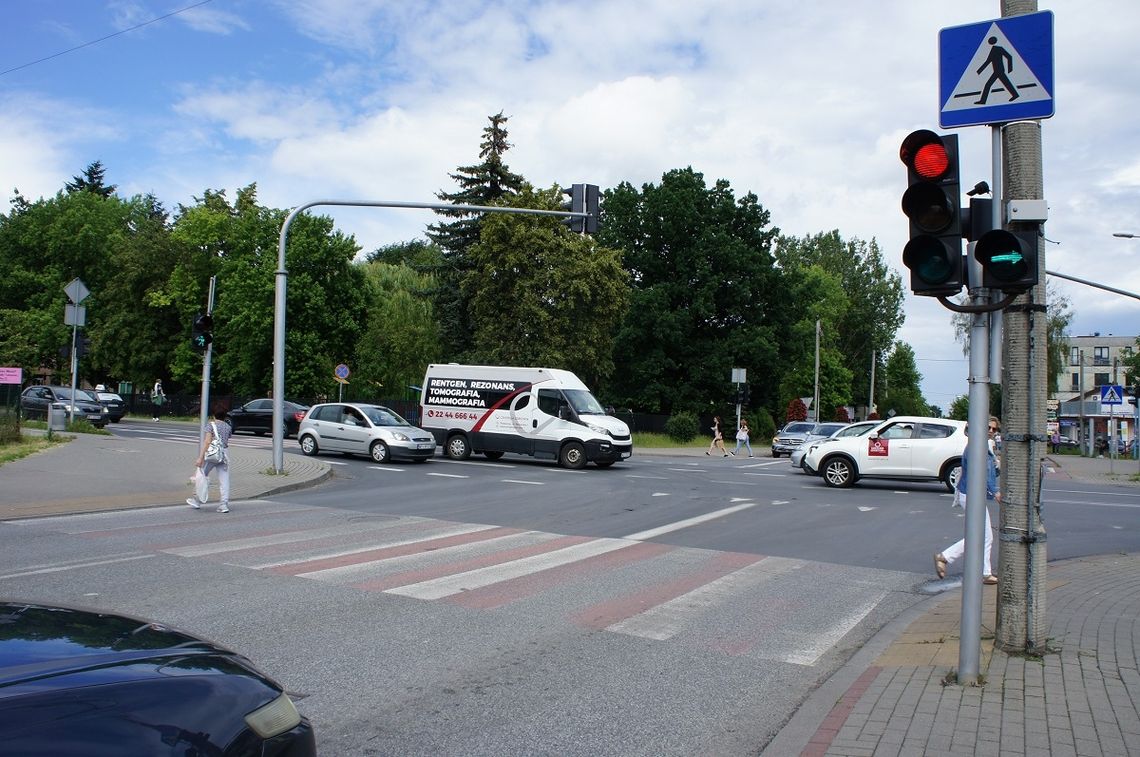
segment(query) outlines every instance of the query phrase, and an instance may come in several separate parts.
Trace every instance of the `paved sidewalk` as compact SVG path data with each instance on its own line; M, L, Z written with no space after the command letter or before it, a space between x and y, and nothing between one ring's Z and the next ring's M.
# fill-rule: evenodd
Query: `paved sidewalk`
M194 470L197 444L166 439L82 434L69 435L73 440L0 467L0 520L176 504L181 504L194 493L189 479ZM231 506L240 507L240 501L264 497L317 484L331 476L331 467L320 459L285 454L283 475L272 474L272 450L230 443ZM211 476L210 501L216 501L219 495L216 475Z

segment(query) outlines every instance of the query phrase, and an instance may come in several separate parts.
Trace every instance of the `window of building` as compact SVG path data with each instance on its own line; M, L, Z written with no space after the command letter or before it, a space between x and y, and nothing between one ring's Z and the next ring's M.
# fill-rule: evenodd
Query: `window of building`
M1077 347L1072 347L1071 350L1070 365L1080 365L1080 349Z
M1097 386L1107 385L1111 383L1110 382L1109 373L1094 373L1094 384Z
M1093 362L1094 365L1108 365L1110 362L1109 347L1105 346L1094 347Z
M1071 391L1081 391L1079 373L1073 372L1071 375Z

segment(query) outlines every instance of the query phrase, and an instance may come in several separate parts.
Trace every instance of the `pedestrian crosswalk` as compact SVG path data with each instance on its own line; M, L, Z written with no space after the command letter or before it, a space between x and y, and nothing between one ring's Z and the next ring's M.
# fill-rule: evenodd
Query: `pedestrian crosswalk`
M503 613L502 623L538 616L583 630L660 643L694 644L725 655L751 655L798 665L813 665L894 591L909 589L914 579L906 574L829 565L782 557L691 548L667 543L669 529L656 529L620 538L562 534L498 525L454 522L415 516L364 516L346 511L255 501L243 504L225 519L225 532L218 530L218 520L180 507L40 519L23 523L138 549L141 554L210 561L224 566L388 596L394 601L443 603L477 613ZM826 602L811 599L828 585L842 585L841 600L829 591ZM725 512L748 506L748 502L726 502Z

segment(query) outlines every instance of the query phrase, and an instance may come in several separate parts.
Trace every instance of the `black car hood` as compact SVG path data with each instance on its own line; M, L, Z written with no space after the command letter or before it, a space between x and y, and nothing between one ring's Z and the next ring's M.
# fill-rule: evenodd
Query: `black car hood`
M263 678L245 658L231 651L169 627L125 616L88 610L14 602L0 602L0 697L4 688L32 681L118 666L132 669L131 677L168 675L167 668L223 669L231 673L238 669L254 678Z

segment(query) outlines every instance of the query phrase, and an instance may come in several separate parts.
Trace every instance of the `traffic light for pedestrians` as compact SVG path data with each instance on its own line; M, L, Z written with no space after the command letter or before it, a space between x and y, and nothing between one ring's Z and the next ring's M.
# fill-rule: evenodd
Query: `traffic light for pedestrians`
M928 130L919 130L907 135L900 148L900 158L907 168L908 186L902 198L902 208L910 223L910 238L903 251L903 262L911 270L911 289L915 294L929 296L949 296L959 293L966 283L965 261L962 252L961 189L959 179L957 135L938 135Z
M586 184L574 184L569 188L562 191L570 197L569 201L563 204L563 209L576 213L586 213ZM583 233L586 229L586 217L577 216L565 218L561 221L574 233Z
M196 314L193 324L192 340L192 345L196 350L205 351L212 342L212 316L208 314Z
M1001 290L1007 294L1015 294L1027 291L1038 283L1037 245L1038 241L1038 229L1034 227L1029 230L1012 231L997 229L986 232L977 242L974 251L975 258L982 268L983 274L982 286Z
M80 336L76 343L76 357L84 357L89 353L91 341L89 337Z

